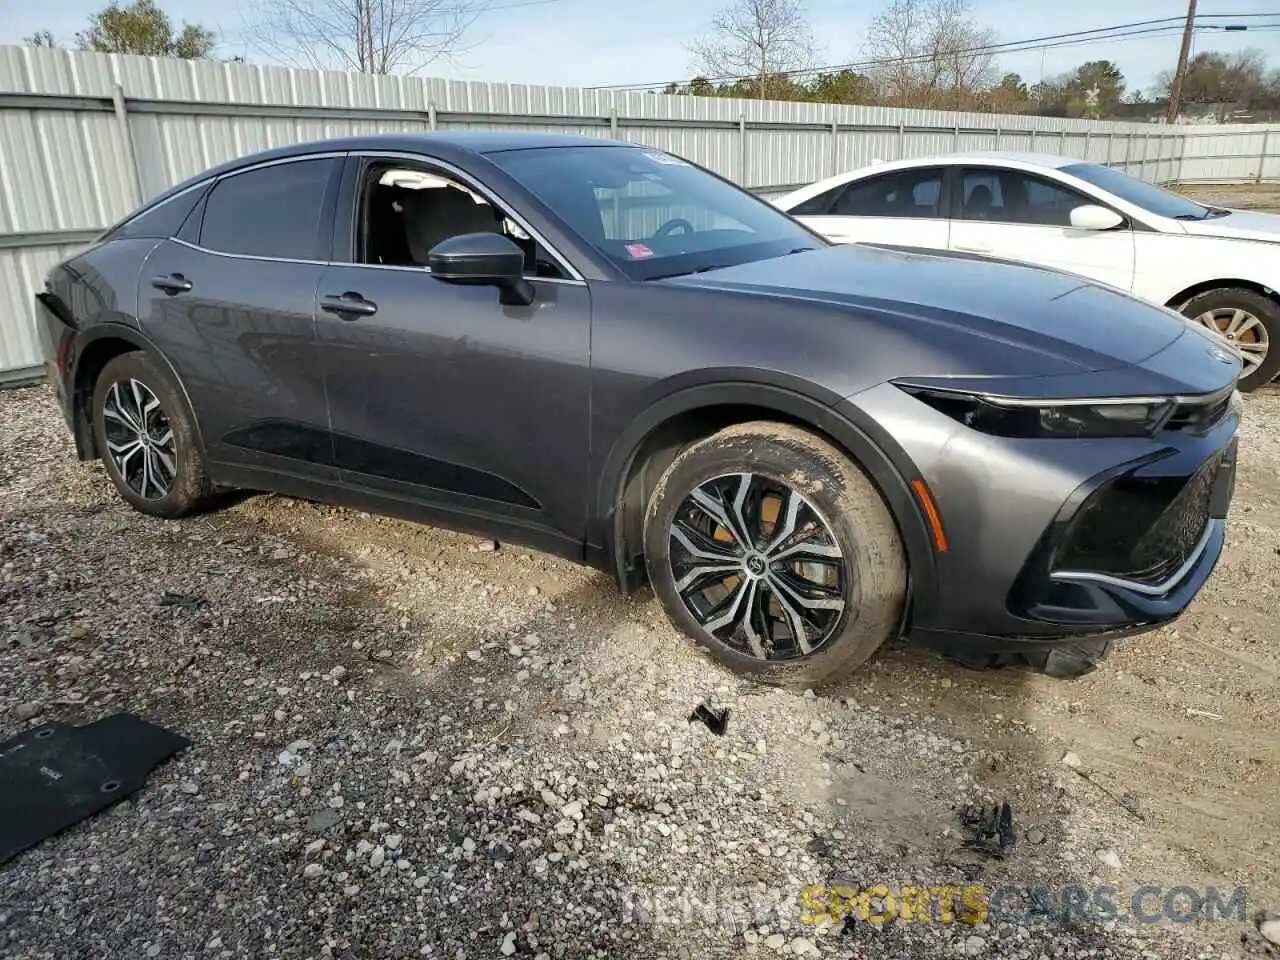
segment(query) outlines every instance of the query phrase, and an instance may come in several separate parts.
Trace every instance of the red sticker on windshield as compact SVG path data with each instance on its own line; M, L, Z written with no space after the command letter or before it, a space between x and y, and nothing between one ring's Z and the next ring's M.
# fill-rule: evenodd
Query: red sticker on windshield
M642 243L625 244L625 249L632 258L641 259L654 256L653 251L646 245Z

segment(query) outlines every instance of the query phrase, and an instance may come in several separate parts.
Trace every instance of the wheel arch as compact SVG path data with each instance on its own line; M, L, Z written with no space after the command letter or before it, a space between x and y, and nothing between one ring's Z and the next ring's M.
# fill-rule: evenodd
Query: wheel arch
M78 339L70 377L71 388L72 430L79 460L93 460L101 458L93 436L91 408L94 386L101 371L112 360L126 353L143 352L160 364L176 386L201 452L205 452L203 437L184 384L171 363L147 336L136 328L120 323L111 322L96 325L84 331Z
M643 515L654 485L679 452L689 444L730 425L755 420L772 420L804 427L825 438L868 475L888 505L903 542L909 569L909 597L904 609L904 626L916 601L936 590L935 560L926 521L905 477L882 446L862 427L830 404L790 388L753 382L720 382L684 388L652 404L624 430L609 452L597 486L594 542L604 544L602 561L624 592L632 592L646 581L643 560Z
M1224 278L1201 281L1182 290L1166 301L1165 306L1179 312L1183 306L1195 297L1218 289L1243 288L1264 296L1280 306L1280 295L1276 289L1255 281L1242 279Z

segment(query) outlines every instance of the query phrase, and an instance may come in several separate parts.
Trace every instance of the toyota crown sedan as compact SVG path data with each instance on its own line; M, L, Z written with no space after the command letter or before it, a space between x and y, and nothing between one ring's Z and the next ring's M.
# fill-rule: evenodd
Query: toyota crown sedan
M1094 662L1115 637L1148 630L1179 615L1218 562L1234 480L1240 359L1204 328L1103 285L1032 267L832 244L771 205L686 160L643 146L567 136L474 132L364 137L285 147L225 164L166 191L51 271L39 297L47 365L81 460L100 460L123 500L148 515L175 519L212 506L225 489L282 492L525 544L608 571L627 592L649 583L675 625L725 666L763 682L813 687L840 678L900 634L970 657L1000 656L1045 665L1062 652Z
M1105 165L1057 155L1030 153L977 152L968 154L925 157L870 166L816 182L775 200L775 204L833 240L914 249L940 249L1017 261L1084 275L1182 313L1217 334L1240 355L1243 367L1238 386L1247 393L1275 379L1280 367L1280 302L1280 216L1204 205Z

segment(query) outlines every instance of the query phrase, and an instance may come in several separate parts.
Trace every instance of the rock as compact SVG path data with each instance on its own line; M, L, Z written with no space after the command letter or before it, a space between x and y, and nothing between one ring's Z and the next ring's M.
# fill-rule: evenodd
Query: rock
M372 869L378 869L382 867L386 858L385 849L381 846L376 846L373 850L370 856L369 864Z
M551 790L544 788L541 792L541 798L544 804L550 807L558 809L564 805L564 801Z
M305 856L310 857L322 851L326 841L322 839L317 839L308 844L304 851Z
M1262 937L1272 944L1280 946L1280 918L1265 920L1259 924L1259 931Z
M467 651L467 657L473 661L480 661L482 658L482 652L478 649L472 649Z
M1097 859L1103 864L1113 869L1121 869L1123 865L1119 856L1115 850L1110 848L1106 848L1096 851Z
M574 800L565 805L561 811L563 817L574 818L580 817L582 811L583 805L580 800Z
M980 956L986 950L986 942L984 938L976 935L971 935L964 942L964 955L968 957Z
M309 817L306 823L307 832L320 832L330 829L341 822L341 816L337 810L330 808L316 812Z
M1026 841L1033 845L1038 845L1045 842L1046 836L1042 830L1033 827L1028 830L1025 835Z
M777 951L781 950L786 942L785 938L782 934L774 933L765 938L764 945L770 949Z
M473 853L476 849L476 842L470 837L465 837L462 842L462 849L467 853Z
M339 665L332 668L327 676L333 680L339 680L346 676L348 670L343 666Z
M37 702L27 702L19 705L15 709L15 716L17 720L24 722L29 720L41 714L44 710L44 706Z
M303 869L303 876L308 879L314 879L320 877L324 872L323 866L318 863L310 863Z
M748 927L743 934L743 939L746 944L751 945L759 943L760 939L760 936L758 932Z
M500 947L500 952L505 956L512 956L516 951L516 940L517 934L513 931L507 933L504 937Z
M384 846L389 850L397 850L401 846L403 838L401 834L389 834L384 839Z
M1147 744L1146 738L1142 736L1135 736L1132 742L1134 746L1140 749L1144 748Z
M179 788L182 793L189 795L197 795L200 791L199 785L192 781L185 781L181 783Z
M1078 769L1082 764L1080 757L1074 752L1069 751L1061 758L1061 763L1074 769Z
M494 540L486 540L478 544L476 549L480 552L494 552L498 550L500 546L499 542Z
M342 808L345 802L344 798L340 795L334 795L329 798L328 803L329 807L336 810Z
M790 946L791 952L798 956L803 956L818 955L819 951L815 943L807 938L803 937L798 937L791 941Z
M147 948L146 952L147 958L155 958L159 956L161 952L161 946L158 944L153 944Z

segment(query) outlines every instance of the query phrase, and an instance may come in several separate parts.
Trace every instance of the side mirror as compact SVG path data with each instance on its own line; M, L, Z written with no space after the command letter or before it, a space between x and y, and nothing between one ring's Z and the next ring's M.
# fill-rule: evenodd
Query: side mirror
M1085 204L1073 208L1070 212L1070 222L1072 227L1079 229L1102 231L1110 230L1120 226L1124 223L1124 218L1114 211L1099 205Z
M433 278L447 283L496 286L501 290L500 301L509 305L528 305L534 300L534 288L523 276L525 254L511 239L496 233L470 233L457 235L444 240L432 247L428 254L428 264Z

